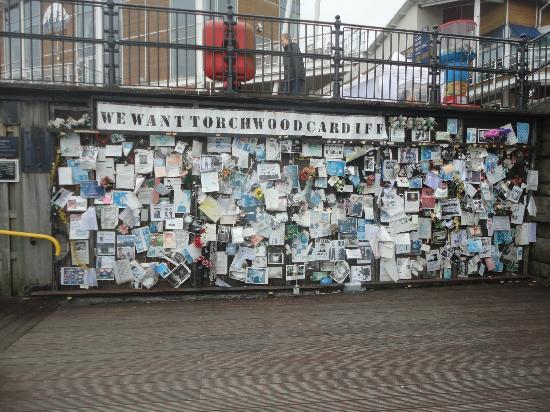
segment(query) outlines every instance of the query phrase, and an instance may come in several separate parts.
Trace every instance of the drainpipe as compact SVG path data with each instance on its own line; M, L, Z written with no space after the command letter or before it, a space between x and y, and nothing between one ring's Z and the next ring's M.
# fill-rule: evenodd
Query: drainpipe
M474 21L476 24L476 29L475 36L478 37L480 36L480 6L481 0L475 0L474 5Z

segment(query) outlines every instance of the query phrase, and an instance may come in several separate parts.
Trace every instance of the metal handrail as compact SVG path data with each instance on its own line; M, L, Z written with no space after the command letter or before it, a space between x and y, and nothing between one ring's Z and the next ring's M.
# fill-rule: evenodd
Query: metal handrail
M32 46L43 48L45 41L59 43L53 52L64 68L70 62L76 67L80 64L78 45L93 47L98 63L98 78L94 77L93 85L115 87L142 86L142 78L151 87L170 87L175 80L175 87L210 91L212 84L233 90L233 82L217 79L212 83L207 79L205 68L199 62L206 56L213 62L212 56L225 53L228 63L220 75L225 79L236 79L235 60L256 56L256 74L252 80L235 83L248 86L245 91L272 94L273 84L284 80L284 56L292 58L292 54L281 49L276 38L287 24L295 30L294 39L300 46L300 55L312 68L307 81L309 87L304 94L338 97L343 86L364 73L370 73L378 67L403 69L406 77L409 70L429 70L426 76L431 91L430 104L440 104L438 88L455 86L447 79L462 75L463 82L471 83L480 76L512 76L517 80L500 86L486 86L467 103L484 104L496 94L511 96L522 87L521 97L529 90L529 76L546 69L550 61L545 43L548 33L531 40L448 34L441 33L436 26L431 30L410 30L343 23L338 16L331 22L236 13L228 6L228 13L148 5L121 3L115 1L65 0L61 4L86 6L105 17L103 34L82 35L83 31L76 31L82 17L61 22L61 30L52 33L39 29L9 31L9 16L0 34L5 41L2 65L6 68L0 75L1 79L13 82L50 81L45 74L49 69L42 56L33 57ZM239 22L262 28L253 34L267 41L258 48L251 43L237 46L232 29L227 34L222 45L207 45L199 41L200 26L211 20L223 21L229 28ZM513 64L506 63L502 66L485 65L478 59L469 65L440 59L445 43L455 51L461 49L465 42L474 42L473 47L478 54L492 43L499 49L516 51L517 58ZM28 80L22 75L22 67L40 67L43 72ZM388 80L389 87L404 81L399 71L395 77ZM88 84L75 79L68 81L62 73L57 83ZM159 30L161 20L170 26L176 17L176 27ZM31 62L21 63L23 46ZM385 70L375 75L384 82ZM189 18L193 23L190 28L182 24ZM526 103L520 98L517 107L524 108ZM413 59L407 54L411 49L417 54ZM47 0L29 0L42 5ZM271 33L262 38L263 29ZM512 93L503 93L506 86ZM514 104L501 103L509 108Z
M23 232L15 231L0 229L0 235L3 235L19 237L33 238L47 240L52 243L55 249L55 256L61 256L61 245L59 241L53 237L49 235L40 234L36 233L28 232Z

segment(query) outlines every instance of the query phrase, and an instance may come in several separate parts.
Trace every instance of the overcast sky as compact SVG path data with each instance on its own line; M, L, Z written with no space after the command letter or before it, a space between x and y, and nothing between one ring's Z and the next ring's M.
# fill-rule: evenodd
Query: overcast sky
M385 26L404 2L404 0L321 0L321 5L320 20L332 22L338 13L341 17L342 22L352 24L358 24L374 26ZM302 0L301 5L302 19L313 19L314 13L315 0Z

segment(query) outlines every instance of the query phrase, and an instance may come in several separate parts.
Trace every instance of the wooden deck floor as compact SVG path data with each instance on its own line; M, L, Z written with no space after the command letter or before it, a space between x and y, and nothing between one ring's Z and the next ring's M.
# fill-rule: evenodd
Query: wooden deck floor
M250 300L136 303L61 306L0 353L0 411L321 411L550 411L550 290L535 286L508 284L375 291L359 295L338 295Z

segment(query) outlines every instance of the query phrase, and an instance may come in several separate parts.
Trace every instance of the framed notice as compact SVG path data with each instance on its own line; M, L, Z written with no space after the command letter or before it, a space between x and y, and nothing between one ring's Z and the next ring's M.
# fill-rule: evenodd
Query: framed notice
M0 158L18 158L18 137L7 136L9 137L0 136Z
M15 159L0 159L0 182L19 182L19 160Z

